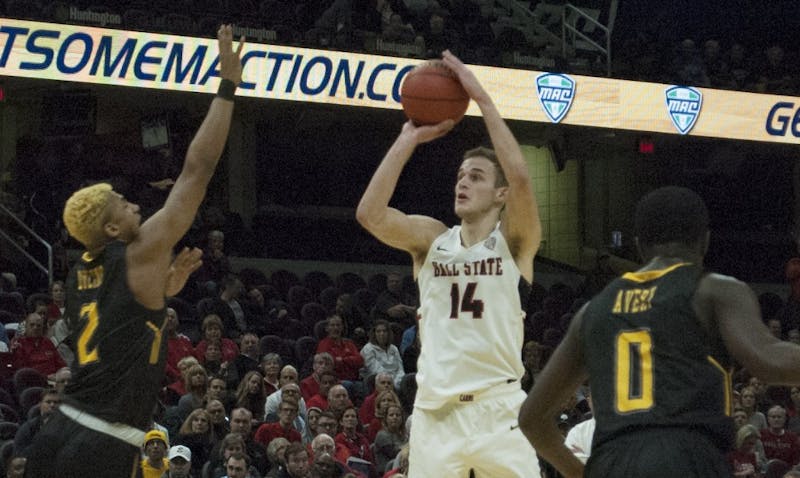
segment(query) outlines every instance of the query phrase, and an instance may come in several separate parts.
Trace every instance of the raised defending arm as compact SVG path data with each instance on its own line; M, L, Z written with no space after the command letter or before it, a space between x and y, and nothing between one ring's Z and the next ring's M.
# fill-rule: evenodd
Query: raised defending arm
M176 180L163 208L142 225L142 237L148 244L158 248L171 248L188 230L205 195L207 186L214 172L223 150L228 136L234 104L233 97L235 89L241 81L242 68L240 57L244 44L242 39L236 51L232 50L232 30L230 25L222 25L218 32L219 60L221 80L219 94L213 99L207 115L189 146L181 173Z

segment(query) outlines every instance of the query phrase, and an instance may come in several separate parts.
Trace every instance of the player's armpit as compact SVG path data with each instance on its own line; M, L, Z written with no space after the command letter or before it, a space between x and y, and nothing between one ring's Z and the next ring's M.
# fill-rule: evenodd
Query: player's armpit
M800 384L800 370L797 366L800 361L800 346L779 340L771 334L763 322L755 293L744 283L734 278L710 273L700 281L697 294L701 300L710 300L720 335L726 347L734 359L763 381L777 385L793 385Z

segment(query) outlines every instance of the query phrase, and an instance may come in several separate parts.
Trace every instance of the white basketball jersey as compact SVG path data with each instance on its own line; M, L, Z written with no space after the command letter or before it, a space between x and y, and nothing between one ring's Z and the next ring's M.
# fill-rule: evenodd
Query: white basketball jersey
M471 401L473 397L498 385L510 383L521 378L524 372L521 357L524 315L518 291L520 272L498 227L483 241L468 248L462 246L459 226L455 226L435 239L418 274L420 297L420 319L418 323L421 343L421 352L418 363L416 406L423 408L438 408L449 401Z

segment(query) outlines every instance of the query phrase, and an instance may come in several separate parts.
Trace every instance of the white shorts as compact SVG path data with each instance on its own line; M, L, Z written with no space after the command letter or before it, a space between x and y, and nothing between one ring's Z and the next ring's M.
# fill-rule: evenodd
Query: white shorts
M519 383L514 383L514 390L485 398L476 397L474 402L449 404L437 410L414 408L411 428L408 478L468 478L470 469L474 470L476 478L541 478L536 452L518 428L518 413L526 395L519 387Z

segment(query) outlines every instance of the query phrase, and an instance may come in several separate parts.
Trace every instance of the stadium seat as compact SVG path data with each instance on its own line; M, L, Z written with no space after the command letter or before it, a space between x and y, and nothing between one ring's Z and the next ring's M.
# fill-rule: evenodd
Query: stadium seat
M19 423L8 421L0 421L0 440L13 440L19 427Z
M282 335L287 339L295 340L307 334L303 325L301 321L293 318L285 321L285 326ZM293 343L292 346L291 351L292 359L294 356Z
M48 386L47 378L42 374L36 370L31 368L21 368L15 372L13 379L14 390L19 402L21 393L28 388L33 387L40 387L44 388Z
M782 460L776 459L772 459L767 462L766 469L764 474L764 478L782 478L792 467Z
M327 314L325 308L321 305L315 302L305 304L301 309L300 314L300 319L304 334L302 335L309 335L313 333L316 323L326 319Z
M328 287L333 286L333 281L328 274L321 271L309 271L303 278L303 283L307 288L311 290L314 297L318 298L321 291Z
M316 352L317 345L317 341L314 337L308 336L304 336L297 339L294 346L295 358L299 367L302 367L306 361L313 357Z
M343 293L353 294L357 289L366 288L366 281L362 277L355 273L351 272L344 272L336 277L336 287Z
M277 353L281 358L284 364L293 363L294 359L293 351L291 351L283 338L276 335L266 335L260 339L260 348L261 356L270 353Z
M1 310L0 308L0 323L2 324L15 323L17 322L17 316L11 312L10 312L6 310Z
M4 388L0 388L0 403L8 405L11 407L16 407L16 402L14 398L10 392Z
M8 312L14 315L18 319L14 321L19 321L23 319L26 313L24 301L22 295L17 292L0 292L0 309Z
M28 412L35 406L39 404L45 391L44 387L31 386L27 388L20 393L19 400L19 406L22 417L28 417Z
M317 340L321 340L327 336L326 328L327 326L327 320L322 320L324 321L317 322L314 327L314 336Z
M0 403L0 415L2 415L2 420L5 421L15 422L19 423L20 419L20 415L16 408L11 406L4 403Z

